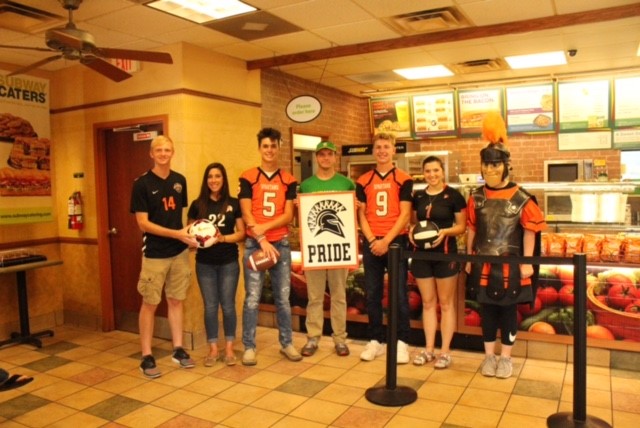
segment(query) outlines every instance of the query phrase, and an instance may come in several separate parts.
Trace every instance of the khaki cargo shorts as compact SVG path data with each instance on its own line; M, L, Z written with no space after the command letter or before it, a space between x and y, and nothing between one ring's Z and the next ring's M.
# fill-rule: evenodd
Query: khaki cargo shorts
M143 257L141 271L137 287L138 292L142 295L144 303L156 305L161 302L163 286L164 287L166 296L177 300L185 300L190 283L191 272L188 255L189 250L185 249L183 252L173 257L160 259Z

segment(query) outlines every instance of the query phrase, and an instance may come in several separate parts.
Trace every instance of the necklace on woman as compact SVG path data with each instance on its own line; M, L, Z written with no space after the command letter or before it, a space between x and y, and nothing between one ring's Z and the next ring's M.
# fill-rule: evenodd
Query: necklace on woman
M429 194L425 188L425 194L427 195L428 199L428 203L426 207L426 218L429 219L430 217L433 202L435 202L439 197L442 193L442 190L437 193L437 194L433 195Z

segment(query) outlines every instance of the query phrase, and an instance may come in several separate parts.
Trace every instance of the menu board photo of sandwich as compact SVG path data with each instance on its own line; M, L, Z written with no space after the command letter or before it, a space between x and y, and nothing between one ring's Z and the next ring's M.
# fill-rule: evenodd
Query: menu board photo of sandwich
M494 89L470 90L460 90L458 94L459 121L460 133L465 136L471 136L480 135L482 128L482 123L487 112L494 111L503 112L503 92L501 88Z
M457 132L456 128L454 96L454 92L424 95L417 95L412 97L413 121L413 126L415 135L421 137L436 137L455 136Z

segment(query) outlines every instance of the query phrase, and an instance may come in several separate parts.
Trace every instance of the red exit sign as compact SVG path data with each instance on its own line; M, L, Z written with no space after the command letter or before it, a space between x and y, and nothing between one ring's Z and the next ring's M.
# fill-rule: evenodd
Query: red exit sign
M111 59L111 63L125 71L130 73L134 73L140 71L141 67L140 61L127 59Z

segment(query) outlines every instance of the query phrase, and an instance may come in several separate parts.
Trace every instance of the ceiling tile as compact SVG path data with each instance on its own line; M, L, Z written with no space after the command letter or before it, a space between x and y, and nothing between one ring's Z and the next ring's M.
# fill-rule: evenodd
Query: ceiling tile
M254 40L254 44L270 50L279 54L288 54L327 48L331 46L331 45L328 41L308 32L299 32L296 33L272 37L264 39Z
M544 17L554 15L552 0L521 1L505 0L485 0L460 5L459 8L470 20L474 25L481 26L496 24L504 22L513 22ZM491 13L486 13L490 7Z
M372 18L372 16L350 0L311 0L306 2L274 9L271 10L272 13L290 22L294 22L301 26L312 30L325 27L367 20Z
M381 22L374 20L367 20L358 22L334 26L320 28L313 30L313 32L338 45L347 45L357 43L363 43L372 41L392 39L401 36Z

